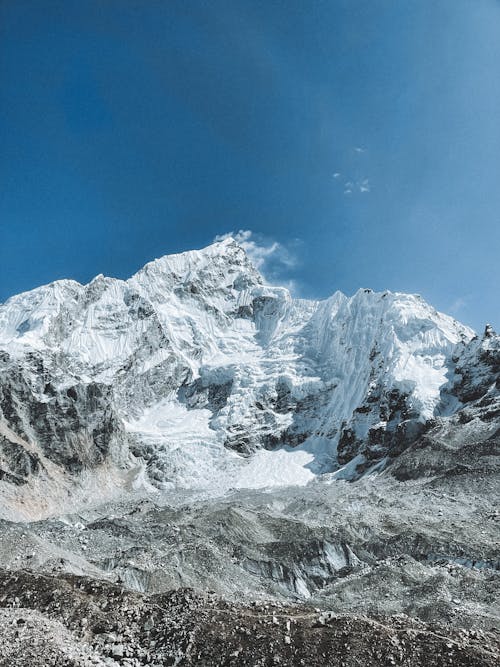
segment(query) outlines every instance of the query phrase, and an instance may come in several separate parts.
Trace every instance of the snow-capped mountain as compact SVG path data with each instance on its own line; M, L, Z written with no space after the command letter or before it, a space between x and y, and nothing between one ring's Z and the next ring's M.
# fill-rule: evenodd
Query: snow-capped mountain
M228 488L306 482L323 473L348 478L381 467L413 442L436 419L458 411L465 403L498 391L491 379L498 371L498 337L489 330L481 342L470 329L434 309L418 296L362 289L350 298L339 292L324 301L293 299L287 289L266 285L237 242L228 239L201 250L163 257L146 265L127 281L99 276L86 285L65 279L13 297L0 306L0 480L20 485L41 476L76 476L103 469L134 482L159 488L186 487L222 491ZM473 372L480 356L482 367Z

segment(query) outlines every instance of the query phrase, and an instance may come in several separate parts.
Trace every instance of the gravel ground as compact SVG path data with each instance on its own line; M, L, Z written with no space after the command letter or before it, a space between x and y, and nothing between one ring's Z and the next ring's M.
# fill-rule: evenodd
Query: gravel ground
M240 491L217 498L201 498L190 493L128 497L31 522L0 520L0 665L35 667L43 665L261 665L338 665L368 667L383 665L499 665L500 591L500 487L498 435L479 442L453 441L453 432L447 440L436 438L422 450L418 446L405 452L390 470L352 483L333 481L267 491Z
M243 605L225 601L215 594L200 595L189 589L182 589L166 594L150 596L131 592L115 585L70 575L51 577L20 571L16 573L1 571L0 648L0 665L11 667L121 665L129 667L171 665L302 665L310 667L332 665L349 667L358 665L459 666L495 666L500 658L500 633L477 630L460 630L421 622L406 616L376 617L341 615L307 606L275 603Z

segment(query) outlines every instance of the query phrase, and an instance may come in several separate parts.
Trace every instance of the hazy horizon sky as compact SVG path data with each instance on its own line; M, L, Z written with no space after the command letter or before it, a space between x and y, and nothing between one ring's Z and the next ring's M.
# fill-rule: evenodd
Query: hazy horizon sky
M418 293L436 307L480 331L487 320L500 329L500 3L496 0L421 0L409 4L395 0L198 0L184 1L94 0L3 0L0 11L0 302L14 294L63 277L85 282L100 273L125 279L153 257L205 246L219 236L243 230L269 280L290 285L298 296L324 298L338 289L351 295L360 287Z

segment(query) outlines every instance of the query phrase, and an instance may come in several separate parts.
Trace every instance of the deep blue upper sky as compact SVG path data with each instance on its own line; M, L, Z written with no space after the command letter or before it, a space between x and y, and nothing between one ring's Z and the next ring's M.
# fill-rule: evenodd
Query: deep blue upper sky
M500 3L496 0L205 0L106 0L4 0L0 5L0 299L64 276L86 282L99 272L125 278L154 256L207 245L215 236L240 229L252 230L260 243L280 242L282 249L264 268L275 280L294 280L299 294L323 298L338 288L351 295L359 286L421 293L432 304L480 330L487 320L500 327Z

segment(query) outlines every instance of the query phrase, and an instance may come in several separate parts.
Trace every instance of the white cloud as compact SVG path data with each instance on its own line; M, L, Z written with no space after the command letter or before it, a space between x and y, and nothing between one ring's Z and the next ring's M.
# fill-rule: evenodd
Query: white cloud
M355 193L369 193L371 190L371 185L369 179L366 178L360 181L354 181L350 180L344 182L343 187L343 191L344 195L351 195Z
M467 304L467 299L464 297L458 296L450 306L447 310L453 315L458 315L464 308Z
M368 153L368 148L358 145L344 149L348 152L348 161L343 163L332 163L332 170L331 175L333 180L337 181L339 189L342 188L343 194L353 199L357 197L371 192L372 186L367 174L366 169L363 165L366 161L362 154ZM336 171L333 171L334 164Z
M298 258L291 247L287 247L279 242L248 230L240 230L236 232L232 232L216 236L214 240L219 241L232 238L243 248L252 263L268 283L286 287L293 292L297 291L297 283L285 274L298 266ZM296 238L291 244L296 247L299 242Z

